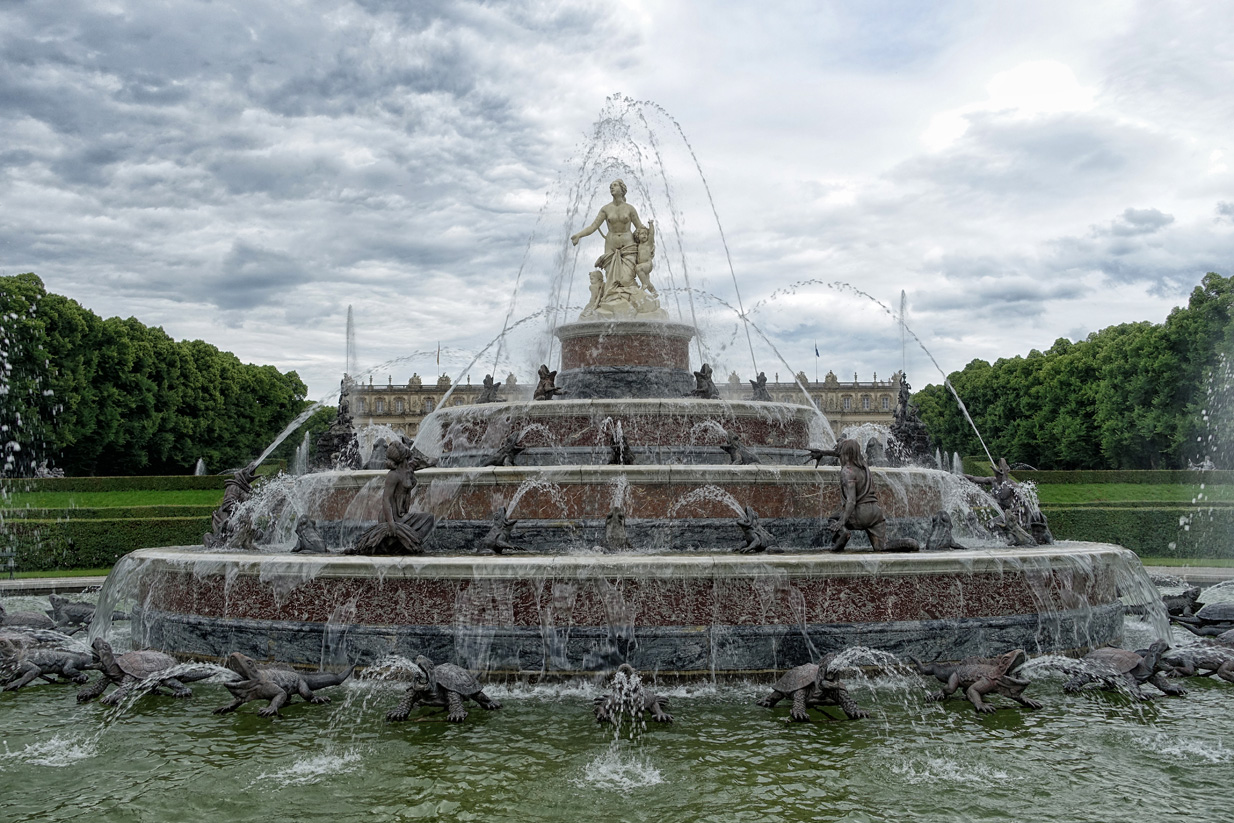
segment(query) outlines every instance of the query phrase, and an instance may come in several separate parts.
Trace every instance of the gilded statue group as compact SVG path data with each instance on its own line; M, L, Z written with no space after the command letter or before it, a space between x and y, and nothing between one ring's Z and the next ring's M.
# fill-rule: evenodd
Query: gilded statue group
M601 230L605 224L609 233L600 232L605 241L604 251L595 262L595 268L590 274L590 299L578 319L667 319L667 313L660 307L659 294L650 279L655 251L655 229L653 220L643 224L635 208L624 200L628 189L621 179L609 185L613 200L602 207L593 222L569 239L576 247L580 239Z

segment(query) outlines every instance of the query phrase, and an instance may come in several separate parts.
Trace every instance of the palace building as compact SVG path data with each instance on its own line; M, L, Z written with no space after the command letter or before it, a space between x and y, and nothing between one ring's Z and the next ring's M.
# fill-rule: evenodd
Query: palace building
M837 436L847 427L871 423L890 427L893 421L902 375L898 370L889 380L879 380L876 373L871 381L860 381L856 373L852 382L839 380L830 370L822 381L809 381L803 373L798 373L795 381L781 382L779 374L765 386L774 402L807 405L798 381L805 387L815 404L825 413ZM404 384L395 384L389 375L386 384L375 383L370 376L368 383L353 383L350 394L351 412L357 426L383 424L411 437L415 436L423 419L441 403L451 388L450 377L444 374L427 384L417 373ZM497 393L502 397L514 401L529 401L536 381L521 382L512 374L508 374ZM725 382L717 384L723 398L729 400L748 399L752 393L749 383L732 372ZM482 385L469 382L455 386L446 401L449 406L474 405L482 390Z

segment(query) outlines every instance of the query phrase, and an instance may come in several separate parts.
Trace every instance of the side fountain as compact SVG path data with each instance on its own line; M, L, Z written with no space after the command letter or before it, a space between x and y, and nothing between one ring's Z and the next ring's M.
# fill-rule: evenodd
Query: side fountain
M513 676L574 675L628 665L663 676L710 677L792 668L855 645L931 661L1024 648L1036 653L1081 651L1114 641L1122 632L1125 594L1155 597L1133 554L1112 544L1066 543L1009 548L987 538L985 547L959 550L948 528L938 537L941 512L973 533L974 512L962 501L977 489L949 472L912 466L866 467L852 454L842 466L824 464L838 453L830 425L816 408L758 399L719 400L707 364L691 370L692 324L669 320L651 280L655 235L625 200L626 186L618 180L593 224L570 239L575 243L607 222L605 250L590 275L590 300L576 321L559 325L560 370L541 366L535 400L437 408L412 444L390 446L389 470L340 470L304 475L282 489L295 490L294 521L312 521L330 552L294 553L279 545L238 552L235 545L252 545L254 513L229 496L209 547L146 549L125 557L108 580L102 601L132 600L134 643L191 658L220 659L233 652L313 666L343 653L363 665L393 654L458 663L468 668ZM846 512L853 539L832 543L832 512ZM255 467L247 467L231 487L244 491Z

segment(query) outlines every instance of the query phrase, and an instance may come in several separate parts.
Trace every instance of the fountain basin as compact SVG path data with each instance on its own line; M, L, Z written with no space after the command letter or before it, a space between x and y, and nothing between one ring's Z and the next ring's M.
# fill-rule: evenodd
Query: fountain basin
M520 465L607 464L611 456L611 437L618 425L639 464L724 463L730 459L720 447L728 433L736 434L764 463L804 463L807 446L830 440L830 428L816 410L807 406L755 401L728 401L675 397L671 398L557 399L547 402L503 403L440 408L423 422L418 443L434 454L440 453L442 467L476 466L493 453L511 434L520 434L519 443L527 449L517 458Z
M126 585L135 599L133 631L143 644L187 657L221 658L231 651L312 666L346 648L346 657L368 664L392 652L455 661L471 668L514 675L569 675L610 668L625 660L644 670L692 677L750 673L790 667L855 644L925 659L954 659L1022 647L1033 653L1076 651L1114 641L1120 636L1124 609L1118 593L1128 580L1145 578L1135 554L1114 545L1071 543L1039 548L888 554L470 556L360 557L205 552L187 547L142 550L128 555L109 580L109 598Z

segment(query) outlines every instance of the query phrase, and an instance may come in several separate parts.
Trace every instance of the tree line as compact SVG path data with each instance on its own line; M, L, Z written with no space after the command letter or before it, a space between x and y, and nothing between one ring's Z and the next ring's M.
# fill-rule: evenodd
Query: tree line
M1187 306L1174 308L1163 323L1139 322L1107 327L1076 343L1061 337L1049 350L993 362L975 360L947 377L963 400L995 460L1002 457L1043 469L1134 469L1185 468L1214 453L1225 454L1232 432L1219 428L1230 416L1216 413L1226 402L1228 370L1224 355L1231 350L1234 280L1209 272L1191 294ZM981 455L981 445L954 398L943 385L930 385L915 394L913 398L934 442L945 451Z
M244 364L234 355L202 341L175 341L159 327L148 327L134 318L102 318L70 299L47 291L35 273L0 278L0 432L5 442L6 474L28 476L42 460L73 475L181 474L191 472L200 457L211 471L243 465L257 456L305 406L307 388L294 371L283 373L273 367Z

